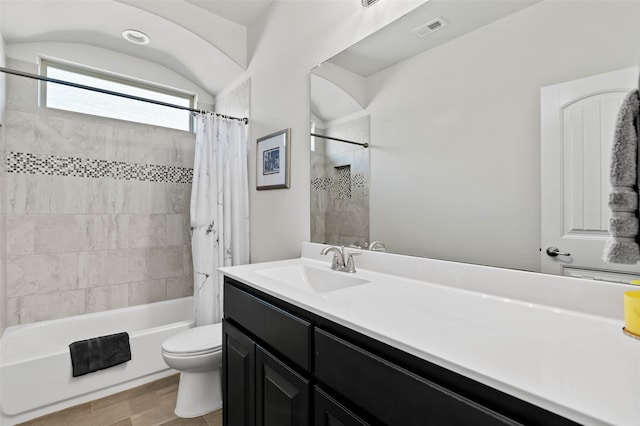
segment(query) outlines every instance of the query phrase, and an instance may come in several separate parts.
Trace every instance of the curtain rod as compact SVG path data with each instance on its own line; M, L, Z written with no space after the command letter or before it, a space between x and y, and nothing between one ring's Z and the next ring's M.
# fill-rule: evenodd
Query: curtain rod
M363 146L363 147L368 149L369 145L368 143L364 143L347 140L343 139L326 136L314 133L310 133L311 136L318 137L331 140L353 144Z
M7 68L0 67L0 71L9 74L53 83L101 93L149 103L167 107L189 111L193 113L210 113L224 118L242 121L246 124L248 124L248 118L240 118L221 114L210 111L195 109L147 98L140 97L119 92L112 91L95 87L47 77L41 75L29 73Z

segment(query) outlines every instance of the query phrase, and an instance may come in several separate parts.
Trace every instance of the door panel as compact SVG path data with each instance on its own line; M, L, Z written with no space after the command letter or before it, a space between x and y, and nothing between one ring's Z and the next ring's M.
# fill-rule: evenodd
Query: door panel
M255 394L254 390L255 376L255 343L248 337L227 322L223 321L223 401L223 408L224 426L255 426Z
M570 275L564 269L640 273L640 266L605 263L602 258L605 243L609 237L608 228L610 213L607 203L611 187L609 181L610 155L617 114L622 100L637 85L638 67L631 68L546 87L541 89L541 161L542 209L541 264L542 272L564 275ZM546 254L547 247L557 247L561 253L570 253L553 257Z
M262 348L257 345L256 356L256 410L258 426L305 426L310 425L310 385L308 381L272 356Z

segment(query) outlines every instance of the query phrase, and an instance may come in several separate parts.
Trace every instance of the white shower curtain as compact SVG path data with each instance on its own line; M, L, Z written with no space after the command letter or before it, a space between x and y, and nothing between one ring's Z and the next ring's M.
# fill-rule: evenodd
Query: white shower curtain
M249 263L249 210L248 187L248 148L247 125L243 121L223 118L210 113L199 115L197 121L196 143L190 211L192 254L193 258L195 322L197 326L220 322L222 317L222 277L216 268L220 267Z

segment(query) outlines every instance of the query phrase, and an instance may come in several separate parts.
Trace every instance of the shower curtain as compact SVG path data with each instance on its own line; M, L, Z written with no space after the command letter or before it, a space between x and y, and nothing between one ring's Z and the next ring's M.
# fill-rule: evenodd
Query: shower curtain
M222 275L217 271L218 267L249 263L249 211L248 188L248 148L247 125L244 121L223 118L213 114L199 114L197 121L196 142L190 210L191 237L194 279L194 305L196 326L211 324L220 322L222 317Z

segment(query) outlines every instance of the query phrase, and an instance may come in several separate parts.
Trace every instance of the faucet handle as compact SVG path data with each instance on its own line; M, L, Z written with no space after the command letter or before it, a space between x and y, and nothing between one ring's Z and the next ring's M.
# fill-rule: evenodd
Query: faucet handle
M363 253L355 252L349 252L348 255L347 261L345 265L345 272L354 273L356 272L353 256L358 256L362 254Z
M342 266L341 264L340 266L340 261L339 254L336 252L335 252L332 260L332 264L331 269L336 270L340 270Z

